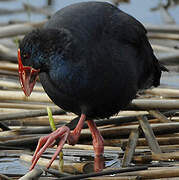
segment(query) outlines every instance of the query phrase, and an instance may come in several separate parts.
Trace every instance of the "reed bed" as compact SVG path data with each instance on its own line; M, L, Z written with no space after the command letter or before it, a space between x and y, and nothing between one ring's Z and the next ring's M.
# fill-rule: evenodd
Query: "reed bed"
M63 158L64 162L63 171L60 168L59 159L55 160L50 171L44 168L57 147L49 148L38 162L41 167L36 169L29 173L27 169L30 163L34 149L36 146L39 138L51 132L46 109L47 106L51 107L55 123L57 127L68 124L72 131L79 118L74 114L64 111L52 103L44 91L39 81L31 96L27 98L23 93L20 86L18 76L17 53L17 42L28 32L36 28L41 28L46 20L39 22L15 22L0 24L0 127L0 154L3 159L8 158L14 160L15 158L28 164L21 166L25 169L25 173L17 173L0 172L0 178L5 179L27 179L31 178L42 179L111 179L112 174L112 179L125 180L150 179L171 179L179 177L179 90L168 87L161 87L146 90L140 93L137 99L134 99L128 107L109 119L104 119L96 120L96 123L100 130L105 140L105 149L104 156L106 164L106 168L101 172L93 173L93 159L94 155L93 148L91 144L91 135L85 123L79 142L76 146L70 146L66 144L63 149ZM172 70L178 66L179 52L179 25L170 26L166 25L145 25L148 31L148 35L158 59ZM38 8L25 3L23 8L11 11L3 10L8 14L23 13L28 10L34 13L40 13L48 17L53 13L46 7ZM7 161L1 161L2 166ZM46 171L46 175L42 172Z

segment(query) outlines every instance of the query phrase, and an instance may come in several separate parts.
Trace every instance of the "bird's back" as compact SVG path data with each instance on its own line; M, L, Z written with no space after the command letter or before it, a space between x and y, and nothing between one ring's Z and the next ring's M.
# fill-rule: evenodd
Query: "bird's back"
M56 12L49 21L45 24L45 28L57 28L55 29L65 28L71 31L72 34L82 41L82 42L87 40L88 38L87 39L88 35L90 40L90 38L96 38L92 36L100 32L101 28L103 28L111 15L116 8L108 3L96 2L80 2L82 3L78 3L70 5Z

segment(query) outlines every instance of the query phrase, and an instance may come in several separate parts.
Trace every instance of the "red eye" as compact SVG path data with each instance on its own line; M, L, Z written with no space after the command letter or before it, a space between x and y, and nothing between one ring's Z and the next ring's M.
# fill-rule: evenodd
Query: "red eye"
M30 54L26 54L28 53L24 54L23 55L23 59L29 59L30 58Z

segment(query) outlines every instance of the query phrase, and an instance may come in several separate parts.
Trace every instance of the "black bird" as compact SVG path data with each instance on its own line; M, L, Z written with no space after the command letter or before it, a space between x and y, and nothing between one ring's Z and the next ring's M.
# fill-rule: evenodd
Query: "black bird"
M20 81L25 95L30 96L38 74L44 89L53 102L64 110L72 112L80 116L80 119L74 131L70 132L70 129L66 126L61 127L51 134L40 139L33 158L31 169L33 168L46 148L52 145L56 138L60 137L59 145L48 166L48 169L67 140L69 144L76 144L78 140L85 120L86 120L92 134L94 150L97 157L104 152L103 139L94 122L93 119L106 118L118 113L122 108L126 107L135 96L138 90L153 86L157 87L160 83L161 71L167 70L164 66L160 65L153 52L146 35L146 31L143 25L134 18L108 3L104 2L81 2L64 8L55 13L42 29L35 30L27 34L22 41L18 51L19 71Z

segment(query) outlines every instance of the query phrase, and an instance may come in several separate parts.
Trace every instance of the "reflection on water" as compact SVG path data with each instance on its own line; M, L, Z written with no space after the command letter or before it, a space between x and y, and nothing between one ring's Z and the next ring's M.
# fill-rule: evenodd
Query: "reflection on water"
M97 172L102 171L105 167L105 161L103 155L99 155L101 156L95 156L94 159L94 171Z

